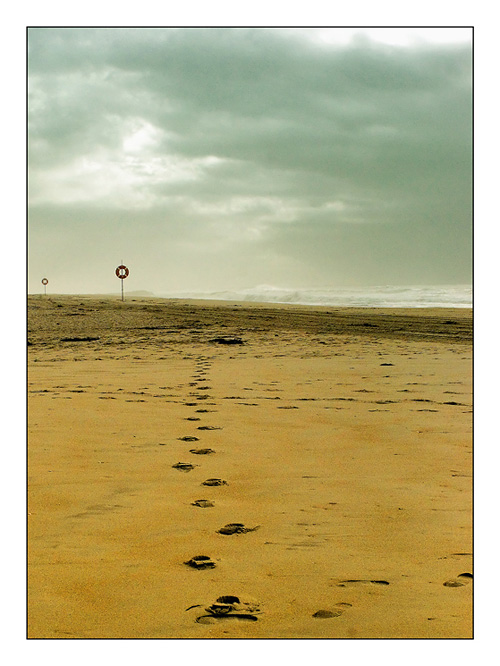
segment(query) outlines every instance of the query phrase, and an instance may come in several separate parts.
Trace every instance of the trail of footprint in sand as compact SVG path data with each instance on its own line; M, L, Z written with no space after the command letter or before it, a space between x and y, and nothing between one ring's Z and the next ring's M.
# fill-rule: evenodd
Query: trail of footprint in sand
M242 605L238 597L219 597L216 603L205 609L206 614L197 617L195 621L201 624L211 624L220 621L256 621L257 617L248 610L254 610ZM257 530L259 526L249 528L240 523L230 523L216 531L223 535L241 534ZM215 563L207 556L195 556L184 563L190 567L198 569L209 569L215 567ZM210 486L217 486L228 485L226 480L215 478L211 478L204 481L201 485ZM193 506L204 508L214 507L212 500L200 499L192 502ZM210 447L200 449L191 449L190 453L198 455L205 455L215 453ZM222 426L198 426L198 430L203 431L221 430ZM211 397L207 394L202 396L191 391L190 395L199 400ZM194 441L199 438L188 436L177 438L182 441ZM197 391L210 390L211 386L197 386ZM198 409L195 413L206 413L216 410ZM190 417L190 420L199 420L198 417Z

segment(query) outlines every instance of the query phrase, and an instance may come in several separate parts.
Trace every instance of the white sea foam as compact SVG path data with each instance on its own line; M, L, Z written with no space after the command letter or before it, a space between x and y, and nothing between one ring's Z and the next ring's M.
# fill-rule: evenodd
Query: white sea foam
M319 288L283 288L267 285L261 285L254 288L233 291L203 292L182 292L163 294L166 298L185 298L234 301L244 301L268 303L282 303L327 306L362 307L377 307L426 308L430 307L445 308L472 308L472 289L470 285L405 286L351 287L335 288L331 287Z

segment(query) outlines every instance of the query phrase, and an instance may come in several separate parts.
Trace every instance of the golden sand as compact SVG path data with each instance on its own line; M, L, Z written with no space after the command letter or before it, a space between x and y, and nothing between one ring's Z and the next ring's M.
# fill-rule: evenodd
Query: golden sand
M29 297L28 436L28 637L39 638L466 638L472 635L472 549L471 310L383 310L257 305L148 299L122 301L100 297ZM214 567L194 568L184 563L199 555L207 557ZM209 478L227 482L220 485L203 485ZM236 523L234 534L218 530Z

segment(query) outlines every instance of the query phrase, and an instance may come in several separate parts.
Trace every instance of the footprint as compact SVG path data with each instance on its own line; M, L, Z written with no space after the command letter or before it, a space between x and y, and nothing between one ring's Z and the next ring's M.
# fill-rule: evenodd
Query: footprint
M201 449L192 449L189 451L193 454L199 455L203 455L215 453L214 449L208 448L203 448Z
M183 441L191 442L192 441L199 441L199 438L194 436L185 436L183 437L179 437L178 440Z
M204 499L200 499L195 501L191 505L204 508L213 507L215 503L210 500Z
M196 429L200 430L204 430L205 431L222 429L222 427L216 426L200 426Z
M227 481L221 479L215 478L210 478L212 479L208 479L202 483L202 485L207 486L217 486L228 485Z
M380 580L358 579L349 579L345 580L337 581L336 585L340 587L344 587L351 584L369 584L384 585L389 585L389 582L385 580Z
M331 618L340 616L343 612L341 609L336 609L334 610L319 610L314 613L313 613L312 617L316 618L323 619Z
M447 587L461 587L469 584L473 578L473 575L470 573L462 573L455 578L444 582L443 585Z
M183 563L193 568L202 569L215 568L215 564L210 557L202 555L198 555Z
M217 598L216 602L204 609L208 614L199 616L196 620L197 623L208 624L212 624L222 620L245 621L257 621L257 615L261 612L259 603L254 600L249 600L245 601L236 596L230 595L226 595Z
M194 465L190 463L185 463L179 462L172 466L172 467L179 470L179 471L188 472L194 469L195 465Z
M244 524L238 523L232 523L226 525L217 531L218 533L226 535L239 534L245 533L257 530L261 526L257 526L253 528L245 528Z
M313 613L312 617L320 619L326 619L331 618L338 617L343 614L344 610L353 606L351 605L353 604L340 602L342 603L335 604L335 606L329 609L321 609Z

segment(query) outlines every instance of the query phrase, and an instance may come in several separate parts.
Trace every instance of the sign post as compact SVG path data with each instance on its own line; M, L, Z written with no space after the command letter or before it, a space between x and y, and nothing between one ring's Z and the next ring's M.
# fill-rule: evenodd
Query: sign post
M48 283L48 279L47 278L43 278L41 281L44 287L44 293L46 296L46 287Z
M129 268L122 264L116 268L115 273L117 277L121 280L121 300L124 301L124 292L123 281L129 274Z

